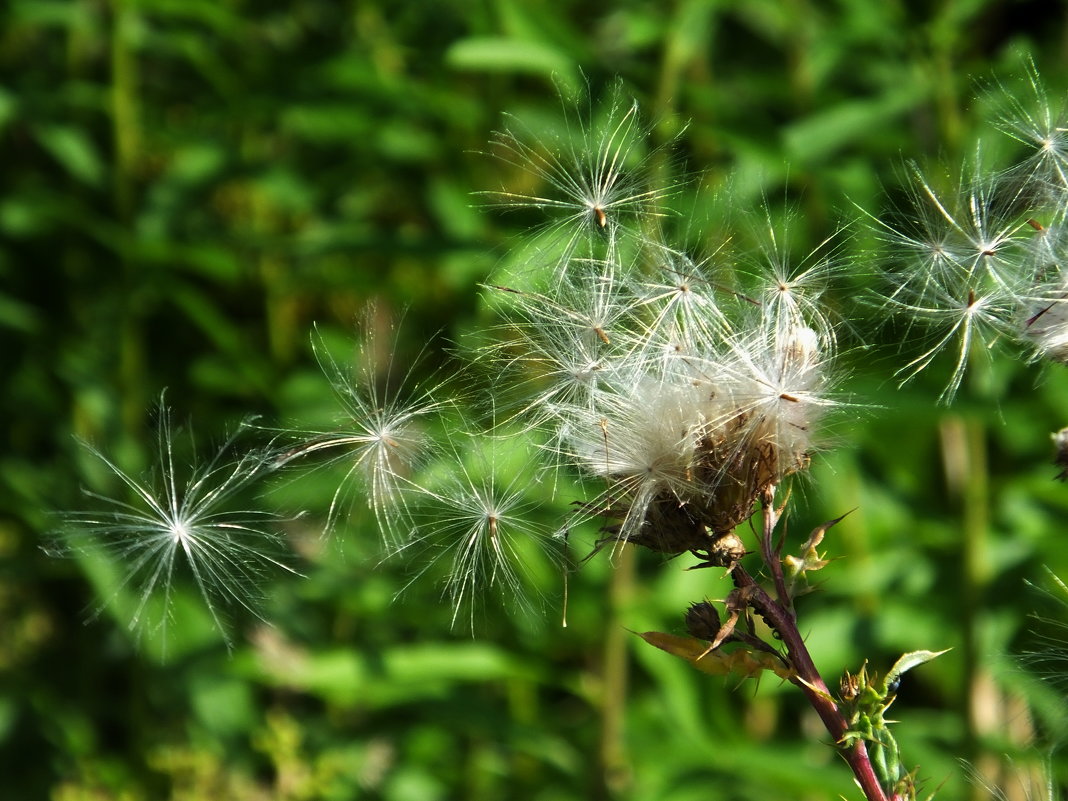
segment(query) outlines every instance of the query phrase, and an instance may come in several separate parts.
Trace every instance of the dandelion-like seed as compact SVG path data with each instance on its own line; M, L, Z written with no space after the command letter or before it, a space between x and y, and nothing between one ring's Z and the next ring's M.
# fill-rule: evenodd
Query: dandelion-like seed
M438 562L447 565L442 590L453 606L453 626L466 614L468 624L473 630L479 599L495 594L515 608L529 605L529 573L535 563L551 551L554 540L542 525L530 516L533 506L526 498L528 487L534 483L521 473L505 480L492 446L507 446L507 439L494 443L479 434L473 459L465 459L455 447L450 461L451 473L437 485L409 483L406 489L412 514L412 528L409 538L396 555L425 551L430 559L415 578L419 578Z
M495 157L517 168L537 185L532 190L504 188L487 194L506 209L535 209L552 215L545 231L556 244L556 279L566 272L575 257L617 259L621 235L635 227L637 221L664 215L662 201L676 190L673 186L653 188L647 185L646 164L650 154L645 152L648 130L640 119L637 102L624 100L619 84L614 88L603 120L599 120L592 106L585 114L577 114L578 101L563 99L567 127L563 134L548 140L523 129L513 119L511 128L498 133L493 141ZM541 255L547 250L544 240L537 246Z
M673 357L699 351L722 339L730 330L730 323L714 297L721 288L707 275L707 264L715 254L698 263L685 254L666 247L657 247L653 249L654 273L651 277L638 276L635 280L635 300L631 309L638 335L634 347L639 358Z
M972 278L985 278L1010 289L1031 238L1031 231L1020 212L1029 208L1022 187L1006 192L1002 185L985 177L980 157L977 152L972 168L963 179L952 204L939 195L917 168L913 165L914 196L923 209L920 213L933 217L931 228L940 224L943 239L949 243L943 250L954 257L944 262L951 273L963 273Z
M791 217L780 226L773 221L770 212L765 209L765 224L759 234L761 246L759 259L747 269L746 296L751 296L750 303L761 307L763 319L762 327L788 337L798 330L810 328L823 343L834 344L835 327L828 318L823 298L833 279L842 272L842 264L836 257L835 251L843 231L836 230L795 263L790 256Z
M431 391L409 385L410 368L400 377L395 376L394 354L390 353L384 371L379 364L372 315L369 311L357 350L355 371L338 363L330 354L321 337L313 339L315 355L343 410L336 430L306 432L306 441L285 452L278 460L279 465L319 452L330 452L330 463L344 466L344 474L330 503L325 531L330 532L335 529L351 495L365 494L368 506L374 511L387 547L398 548L406 534L404 494L398 491L398 484L428 458L431 444L425 429L425 419L440 409L442 404L433 399Z
M247 453L227 462L236 434L207 462L193 465L184 481L175 465L170 411L161 405L156 472L147 480L136 479L91 445L84 444L130 491L129 501L86 491L87 496L101 502L102 510L68 513L71 547L89 550L102 549L119 563L125 574L106 605L114 603L125 590L132 590L137 599L129 621L130 631L137 631L145 624L164 633L172 613L182 575L190 577L229 648L231 643L225 617L226 609L241 609L261 618L262 587L278 571L299 576L286 562L285 542L271 527L280 521L275 515L257 511L228 509L227 504L270 470L270 456L261 452Z
M509 336L491 351L495 357L503 355L507 368L500 375L513 386L527 391L518 411L509 415L508 419L521 418L531 428L540 426L553 417L559 403L592 403L619 354L620 344L617 329L625 312L625 305L612 263L589 263L590 275L567 277L549 294L522 291L500 286L490 286L497 293L504 293L509 300L505 330Z
M955 351L954 367L940 400L950 402L961 384L971 354L992 346L1000 338L1020 337L1019 311L1029 285L1034 286L1034 256L1036 243L1045 248L1045 240L1035 240L1036 228L1023 203L1024 189L1017 187L1004 194L996 183L982 177L977 166L972 180L962 183L959 196L947 203L914 168L913 199L913 233L879 222L884 238L901 256L887 276L891 287L885 298L888 309L906 318L909 324L926 323L933 332L933 344L896 371L906 381L928 367L941 351Z
M901 301L900 309L914 319L932 323L939 332L934 341L925 351L896 370L895 375L902 376L903 384L928 367L942 351L949 349L955 353L951 376L940 396L940 401L946 403L952 400L961 385L971 354L983 354L993 347L1001 335L1014 333L1011 322L1016 306L1014 298L996 287L984 286L985 294L964 287L928 287L928 297L912 303Z
M1026 184L1039 196L1057 202L1063 202L1064 191L1068 191L1068 110L1063 102L1058 106L1053 106L1033 61L1028 58L1025 69L1029 92L1026 98L1002 85L998 93L1006 109L998 121L999 128L1010 137L1026 147L1030 153L1019 166L1009 172L1008 179Z

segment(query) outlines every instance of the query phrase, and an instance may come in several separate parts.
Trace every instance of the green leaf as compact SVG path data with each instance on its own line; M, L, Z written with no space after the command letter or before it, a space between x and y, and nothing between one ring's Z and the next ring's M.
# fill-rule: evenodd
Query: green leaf
M28 333L38 330L42 321L39 311L31 305L7 294L0 294L0 326Z
M215 675L206 672L192 674L189 683L192 706L199 721L209 730L218 735L237 735L248 730L258 713L249 684L231 677Z
M446 53L445 62L454 69L493 72L512 72L553 76L563 79L568 88L573 86L576 80L575 65L571 59L556 49L542 43L501 37L479 37L463 39L453 44Z
M77 180L94 187L98 187L102 184L105 170L96 148L85 132L78 128L67 126L56 125L54 126L43 126L37 130L37 137L42 147L46 150Z
M195 143L176 150L169 169L169 177L182 183L191 184L209 180L224 168L226 158L225 150L216 143Z
M851 144L862 142L865 138L879 133L897 116L914 107L924 96L922 89L913 85L905 85L876 98L844 102L794 123L784 131L784 142L790 161L806 163L827 159L833 154Z
M7 127L17 116L18 105L16 96L12 93L0 87L0 131Z

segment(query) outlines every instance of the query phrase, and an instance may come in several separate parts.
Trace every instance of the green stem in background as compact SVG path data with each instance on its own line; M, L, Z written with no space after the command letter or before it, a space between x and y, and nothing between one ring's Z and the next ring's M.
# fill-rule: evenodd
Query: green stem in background
M940 151L946 154L954 161L958 160L964 127L958 76L960 72L958 61L963 48L960 43L962 32L967 31L968 15L978 13L978 6L968 8L951 0L944 0L925 31L929 53L922 71L927 77L933 97L938 128L935 140Z
M653 106L654 113L660 116L669 116L675 111L683 71L705 52L711 37L713 6L704 0L684 0L677 5L664 41L659 70L659 76Z
M95 37L96 31L88 26L72 25L67 28L66 66L67 70L66 80L71 83L86 84L92 80L91 70L94 48L100 44ZM84 246L64 236L62 246L62 275L68 288L78 286L85 279L86 265L92 261L87 259ZM92 412L92 405L82 402L77 392L71 400L71 431L83 439L91 440L99 434L100 422ZM73 293L68 289L66 314L68 318L68 326L73 321L78 328L84 329L93 325L91 318L92 308L80 293ZM88 116L79 115L78 123L86 127L93 123ZM68 183L64 190L73 194L79 190ZM95 197L91 200L95 205L100 202Z
M119 225L126 232L118 255L123 281L119 327L119 364L123 422L127 431L137 430L147 403L143 394L145 363L138 297L134 297L134 288L144 281L135 272L138 266L131 261L130 253L133 249L135 206L135 171L140 148L140 133L138 87L138 63L132 42L137 22L137 11L131 0L111 0L112 22L110 43L112 139L114 160L112 179L112 191L114 212Z
M978 629L980 622L976 616L992 573L988 558L989 488L984 424L950 415L941 421L940 432L947 487L950 497L959 503L961 536L960 585L958 615L962 635L961 686L965 689L961 699L966 727L962 758L973 764L977 764L981 709L987 696L983 689L988 684L979 669Z
M114 171L112 188L116 215L121 223L128 224L133 217L134 197L133 175L135 162L140 148L140 136L137 89L137 62L131 43L136 22L136 12L129 0L111 0L112 24L110 44L111 86L110 94L113 128Z
M248 271L262 286L267 343L272 360L282 364L292 363L306 338L301 331L301 313L306 303L301 287L293 280L294 270L286 249L264 244L276 241L281 233L289 233L291 223L288 212L278 207L261 183L250 179L241 184L240 206L246 218L241 221L252 235L248 248ZM239 158L246 164L270 163L277 145L270 136L258 129L256 123L249 123L240 134Z
M623 612L633 595L635 583L636 560L633 548L624 546L619 551L615 568L611 573L609 595L609 621L605 628L605 638L603 650L601 713L600 756L604 798L613 798L627 788L631 780L631 770L624 739L625 702L628 683L628 651L630 635L623 623Z

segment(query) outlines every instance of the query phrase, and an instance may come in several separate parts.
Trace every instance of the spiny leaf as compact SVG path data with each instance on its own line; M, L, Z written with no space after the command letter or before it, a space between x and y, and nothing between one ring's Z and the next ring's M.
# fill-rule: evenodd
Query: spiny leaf
M884 679L884 688L892 686L903 673L912 668L924 663L928 662L945 653L950 649L935 652L926 650L910 652L903 655L897 660Z
M783 563L787 569L790 577L790 587L791 595L799 595L810 590L805 589L795 593L794 589L799 579L805 576L809 572L820 570L832 561L816 550L824 538L826 532L854 510L850 510L842 515L826 522L815 528L802 546L800 556L787 555L783 559Z

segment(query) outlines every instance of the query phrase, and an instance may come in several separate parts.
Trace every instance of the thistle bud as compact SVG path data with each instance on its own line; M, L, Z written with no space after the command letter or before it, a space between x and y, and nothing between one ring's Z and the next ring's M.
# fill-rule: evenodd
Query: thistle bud
M743 542L734 532L730 532L716 539L709 551L713 563L722 567L731 567L741 559L747 552Z
M695 603L690 606L685 616L686 631L692 636L702 640L713 641L718 634L721 626L720 618L714 606L708 600L699 603Z

